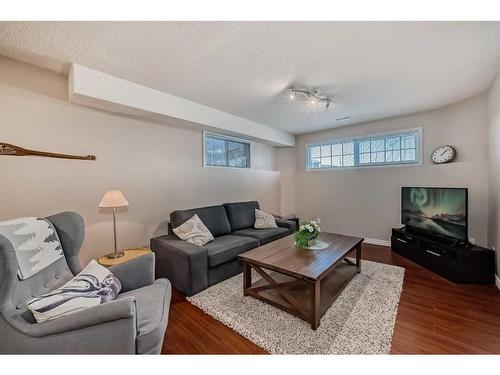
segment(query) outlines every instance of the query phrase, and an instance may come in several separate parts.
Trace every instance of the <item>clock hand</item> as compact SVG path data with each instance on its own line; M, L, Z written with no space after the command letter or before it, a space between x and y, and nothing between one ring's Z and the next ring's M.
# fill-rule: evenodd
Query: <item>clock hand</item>
M440 155L442 156L443 155L448 151L446 150L444 150Z

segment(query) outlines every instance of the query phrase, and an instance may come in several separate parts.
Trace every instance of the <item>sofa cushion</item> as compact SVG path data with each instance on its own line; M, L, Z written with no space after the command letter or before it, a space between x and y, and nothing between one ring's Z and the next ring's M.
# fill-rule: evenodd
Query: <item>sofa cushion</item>
M234 231L254 226L255 220L255 209L260 209L258 201L251 201L249 202L245 202L227 203L223 204L224 207L227 214L232 231Z
M263 211L256 209L255 210L255 219L254 228L257 229L263 229L276 228L278 227L275 220L274 216Z
M170 215L170 221L172 228L178 227L196 214L214 237L225 235L231 233L231 229L225 209L223 206L211 206L209 207L197 208L186 210L179 210L173 211Z
M171 287L168 279L157 279L154 284L120 294L117 299L125 298L131 296L135 298L137 309L137 331L136 346L138 354L160 354L168 320L169 308L171 296Z
M214 238L208 229L199 218L196 213L192 218L188 220L178 227L174 228L173 227L173 231L181 240L185 240L190 243L200 246L204 245L209 242L213 240Z
M233 232L233 235L251 237L259 240L261 246L263 245L283 237L285 237L291 233L289 229L281 227L277 227L279 228L261 229L247 228Z
M236 258L239 254L259 246L259 241L254 238L232 235L224 235L216 238L212 241L203 247L207 249L208 264L210 268L232 260Z

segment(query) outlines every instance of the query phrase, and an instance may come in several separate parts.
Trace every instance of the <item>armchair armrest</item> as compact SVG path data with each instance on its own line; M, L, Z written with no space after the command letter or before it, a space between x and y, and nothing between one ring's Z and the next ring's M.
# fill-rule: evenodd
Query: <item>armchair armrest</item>
M77 330L123 319L133 319L135 324L136 307L135 300L132 296L127 298L119 299L88 308L56 319L38 323L30 324L24 327L23 331L26 335L34 337L40 337Z
M275 218L276 224L280 227L288 228L291 232L292 233L293 233L297 230L296 223L295 221L290 220L286 220L278 218Z
M122 287L121 292L125 292L153 284L155 279L155 253L149 253L121 264L109 267L109 270L120 280Z
M177 236L167 235L151 239L151 248L156 256L156 278L168 278L174 288L189 296L195 294L208 286L208 264L206 248L192 244L186 241L180 240Z

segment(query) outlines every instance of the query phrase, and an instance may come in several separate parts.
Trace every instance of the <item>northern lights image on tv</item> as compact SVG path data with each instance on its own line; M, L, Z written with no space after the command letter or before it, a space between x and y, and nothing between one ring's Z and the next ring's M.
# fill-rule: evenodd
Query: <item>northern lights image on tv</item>
M402 187L402 222L403 224L449 237L465 241L467 240L467 189L435 188L416 188Z

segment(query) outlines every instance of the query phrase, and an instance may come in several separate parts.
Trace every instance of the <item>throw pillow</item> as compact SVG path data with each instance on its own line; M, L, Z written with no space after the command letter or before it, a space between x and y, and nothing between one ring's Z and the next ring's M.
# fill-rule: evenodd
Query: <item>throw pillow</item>
M212 235L208 229L203 223L196 213L195 215L185 222L179 226L175 228L173 228L173 232L181 239L196 245L202 246L214 239L213 235Z
M86 308L98 305L115 299L121 289L121 283L111 271L92 260L82 271L71 280L63 286L48 293L34 298L27 303L28 308L33 314L37 322L42 322L50 320L82 310Z
M258 209L255 209L255 219L254 228L259 229L277 228L277 225L275 219L272 215Z

